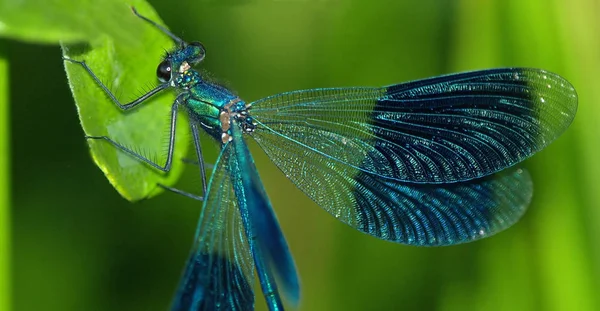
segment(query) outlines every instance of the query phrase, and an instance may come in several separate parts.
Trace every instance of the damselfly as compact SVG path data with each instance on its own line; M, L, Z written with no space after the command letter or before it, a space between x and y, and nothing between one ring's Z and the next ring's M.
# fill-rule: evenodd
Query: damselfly
M184 108L189 116L193 139L204 182L205 173L198 130L204 130L220 144L221 150L208 183L203 182L203 197L197 196L172 188L165 188L204 201L193 247L172 310L250 310L254 309L253 276L256 269L269 310L283 310L279 287L289 303L296 304L300 297L300 287L295 266L245 141L249 137L255 140L285 175L310 198L341 221L363 232L385 240L419 246L437 246L464 243L490 236L514 224L526 210L532 195L532 182L527 171L513 166L547 146L567 129L577 112L577 95L571 84L558 75L539 69L515 68L492 69L442 76L384 87L327 88L288 92L247 103L226 88L209 81L193 68L205 58L205 47L198 42L188 43L134 10L136 15L172 38L177 46L164 57L157 70L159 85L141 97L123 105L83 61L64 59L82 66L121 109L130 110L161 91L172 87L178 94L172 107L169 145L166 164L160 165L105 136L87 136L88 139L103 140L135 158L168 173L172 162L178 108Z

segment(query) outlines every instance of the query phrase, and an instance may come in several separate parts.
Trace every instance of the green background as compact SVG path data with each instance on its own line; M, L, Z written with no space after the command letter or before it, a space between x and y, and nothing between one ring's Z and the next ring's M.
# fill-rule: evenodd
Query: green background
M580 106L574 124L561 138L526 163L536 184L533 202L525 217L508 231L477 243L444 248L417 248L381 241L352 230L320 209L291 184L253 143L257 165L295 258L302 281L302 310L600 310L600 163L599 158L600 118L600 1L583 0L348 1L342 0L252 1L232 0L210 1L149 1L172 31L188 40L201 40L208 49L204 67L248 102L283 91L318 87L383 85L458 71L506 66L540 67L563 75L578 89ZM91 159L68 86L58 45L35 45L0 38L0 91L7 78L2 59L8 59L10 113L4 113L6 92L0 92L0 140L10 143L10 166L0 161L0 189L9 189L11 230L3 223L7 196L0 191L0 246L12 243L10 255L0 247L0 265L9 257L11 276L0 266L0 310L7 309L5 295L12 296L13 310L167 310L190 247L200 208L199 203L169 193L134 204L120 197ZM180 185L186 189L199 189L197 170L189 167ZM139 81L140 89L156 79L150 71L147 80ZM210 162L216 153L211 144L206 144ZM4 290L3 281L11 280L12 294ZM264 302L259 293L257 309L264 310ZM6 119L10 119L9 135L5 133ZM163 50L153 52L158 62Z

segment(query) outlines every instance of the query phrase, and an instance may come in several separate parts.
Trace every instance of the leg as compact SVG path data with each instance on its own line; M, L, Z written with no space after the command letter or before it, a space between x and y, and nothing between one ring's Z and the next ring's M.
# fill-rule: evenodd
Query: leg
M199 166L199 162L196 160L191 159L187 158L182 158L181 161L186 164L197 166ZM214 169L214 164L204 162L206 163L204 163L205 169L211 170L213 167Z
M170 135L166 163L162 166L143 156L133 151L114 141L106 136L86 136L87 139L100 140L104 140L108 142L118 149L147 164L161 171L166 172L170 171L171 168L173 155L175 138L178 101L176 100L171 109Z
M199 196L194 194L183 191L176 188L170 187L159 183L156 185L166 190L185 196L192 199L200 201L204 201L204 197L203 196Z
M185 43L182 39L176 36L171 32L164 27L151 20L144 16L140 15L134 7L130 7L135 15L140 18L147 22L161 31L173 39L176 43L180 45L184 45Z
M193 121L190 122L194 145L198 160L203 187L203 196L206 194L207 190L206 175L203 156L202 153L200 141L199 137L197 124ZM190 120L194 120L191 117Z
M195 200L203 201L206 194L206 189L203 189L203 196L199 196L195 194L191 193L172 187L157 183L157 185L165 190L178 194L182 195ZM182 162L186 163L200 166L198 161L184 158ZM211 164L206 164L203 166L212 168L214 166ZM202 158L202 153L197 151L198 158ZM196 128L191 124L192 132L196 132ZM201 165L200 171L205 177L203 170ZM201 178L203 179L203 184L205 184L205 178ZM196 141L196 135L194 135L194 141Z
M95 81L111 99L119 108L123 110L127 110L132 109L152 96L165 89L169 86L167 83L159 85L145 94L127 104L121 104L114 94L109 90L87 65L84 61L79 61L64 57L63 56L63 60L73 63L81 65L89 74Z

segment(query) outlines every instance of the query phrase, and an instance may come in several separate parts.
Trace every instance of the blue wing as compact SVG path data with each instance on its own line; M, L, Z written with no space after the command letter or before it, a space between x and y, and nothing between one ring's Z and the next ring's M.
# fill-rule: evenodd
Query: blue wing
M246 226L248 234L257 243L251 245L261 286L270 310L283 310L277 287L273 275L277 276L284 293L292 304L297 305L300 297L300 288L295 265L287 244L255 167L253 159L243 139L241 129L237 126L232 126L232 133L233 140L231 144L235 155L230 157L230 166L235 191L243 218L249 220Z
M256 134L263 137L273 136L270 141L285 148L296 145L307 149L296 155L301 157L295 165L303 165L304 161L319 155L373 175L416 183L440 183L464 181L484 177L516 164L542 149L563 133L573 120L577 107L577 95L571 84L558 75L538 69L506 68L470 72L437 77L380 88L339 88L296 91L272 96L252 103L252 113L257 123Z
M405 244L425 246L437 246L457 244L472 241L492 235L512 225L522 216L530 202L533 188L529 174L524 170L512 168L491 176L460 183L438 184L424 184L400 182L364 172L293 143L282 144L279 136L266 131L253 133L255 139L272 160L295 185L304 192L319 205L343 222L361 231L379 238Z
M293 304L299 301L299 285L294 263L252 160L238 127L232 127L234 142L224 145L209 181L208 190L200 218L193 248L174 302L172 311L223 311L254 310L254 294L252 288L255 264L267 304L272 311L284 310L273 275L277 275L283 286L284 292Z
M226 145L223 149L215 165L208 187L207 197L204 203L196 233L194 245L172 307L172 311L231 311L254 310L254 294L252 288L254 277L254 264L249 243L233 189L228 168L231 148Z

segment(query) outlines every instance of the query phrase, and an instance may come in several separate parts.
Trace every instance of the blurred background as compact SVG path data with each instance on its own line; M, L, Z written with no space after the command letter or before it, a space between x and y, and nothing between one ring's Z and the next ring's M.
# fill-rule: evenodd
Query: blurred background
M302 310L600 310L600 157L600 113L600 0L516 0L412 1L281 0L149 1L172 31L190 41L201 40L208 49L204 67L247 101L290 90L320 87L385 85L459 71L508 66L540 67L566 77L579 92L579 110L573 125L560 139L525 163L535 182L534 200L524 218L508 231L476 243L443 248L419 248L385 242L360 233L339 222L309 200L285 178L254 143L250 147L297 264L302 283ZM10 65L12 276L14 310L167 310L188 254L201 204L173 194L164 194L150 200L133 204L121 198L91 160L66 79L59 46L26 44L0 38ZM199 188L197 170L190 167L180 183L184 188ZM257 287L257 310L265 310L263 299ZM209 152L209 161L213 161L216 151ZM159 57L164 51L147 51Z

